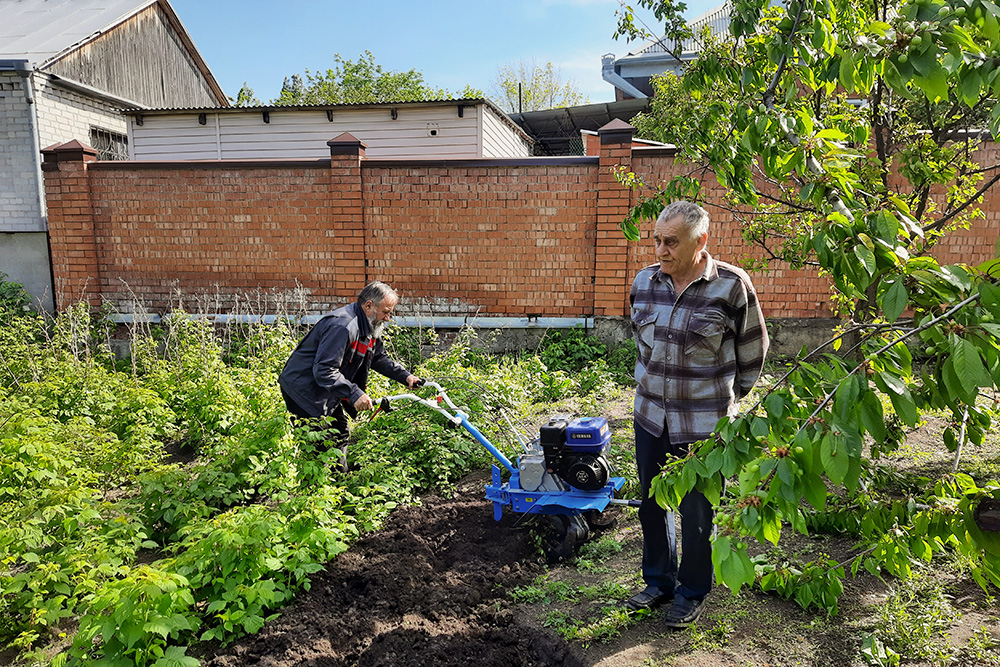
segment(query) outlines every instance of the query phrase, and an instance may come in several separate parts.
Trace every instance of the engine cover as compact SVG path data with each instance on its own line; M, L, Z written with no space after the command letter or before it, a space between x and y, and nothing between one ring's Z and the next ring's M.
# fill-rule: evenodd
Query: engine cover
M594 491L601 489L609 482L611 472L609 464L603 456L584 455L568 456L563 477L570 485L581 490Z
M565 415L555 415L540 430L539 443L543 451L546 472L557 477L574 488L586 491L596 491L602 489L610 480L612 469L606 457L610 449L611 433L605 418L571 418ZM533 484L537 482L537 471L530 471L526 481Z

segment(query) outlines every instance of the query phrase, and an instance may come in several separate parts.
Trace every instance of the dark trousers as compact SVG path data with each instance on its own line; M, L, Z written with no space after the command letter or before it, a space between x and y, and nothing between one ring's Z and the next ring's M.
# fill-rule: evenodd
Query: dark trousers
M711 539L714 513L711 504L701 492L693 490L682 499L679 510L681 515L681 560L678 568L677 544L673 513L660 507L649 494L652 479L658 474L668 457L681 457L687 454L687 444L671 444L667 430L657 438L635 423L635 447L639 481L641 485L642 501L638 514L643 533L642 575L647 586L655 586L667 592L673 591L690 599L702 600L711 590L714 571L711 558Z
M323 441L316 444L316 449L323 452L328 451L331 445L342 451L339 464L342 471L347 472L346 456L349 438L348 418L342 403L338 404L332 413L324 418L311 416L302 409L283 389L281 392L287 408L291 414L293 427L307 426L312 431L323 435Z

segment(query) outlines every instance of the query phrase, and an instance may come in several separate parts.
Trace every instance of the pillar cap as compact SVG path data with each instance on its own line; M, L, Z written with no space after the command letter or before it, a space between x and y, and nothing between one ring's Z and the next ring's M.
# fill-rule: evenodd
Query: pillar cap
M631 143L633 137L636 131L635 127L624 121L616 118L612 120L597 130L601 144L612 144Z
M97 162L97 149L80 142L75 139L61 144L54 144L42 149L42 171L58 171L60 162Z
M364 143L349 132L345 132L327 142L331 152L331 156L340 155L363 155L367 147Z
M96 149L77 140L72 140L68 142L54 144L42 149L43 159L44 164L50 165L61 162L92 162L97 160L98 152Z

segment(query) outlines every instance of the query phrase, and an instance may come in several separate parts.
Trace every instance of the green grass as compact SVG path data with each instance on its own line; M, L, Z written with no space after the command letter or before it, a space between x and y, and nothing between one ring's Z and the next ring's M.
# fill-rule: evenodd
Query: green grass
M948 643L947 630L960 617L941 583L927 577L916 576L911 579L896 581L886 600L875 609L875 622L870 635L878 641L875 645L884 647L886 660L870 656L869 664L894 664L895 656L910 661L928 661L934 664L948 664L955 655L955 649Z

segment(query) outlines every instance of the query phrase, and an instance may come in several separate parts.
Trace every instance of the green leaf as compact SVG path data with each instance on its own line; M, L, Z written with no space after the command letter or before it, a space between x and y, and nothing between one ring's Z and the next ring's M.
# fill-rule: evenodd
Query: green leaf
M845 51L841 57L839 69L839 81L846 90L853 92L857 88L855 75L856 71L856 67L853 55L850 51Z
M889 393L889 397L896 413L905 424L911 427L915 427L918 420L918 414L915 402L908 388L904 388L903 394Z
M862 265L869 276L873 276L877 269L877 265L875 256L871 249L862 244L855 245L855 252Z
M902 378L888 371L885 371L875 374L876 383L881 385L887 393L891 394L902 395L906 390L906 385Z
M795 592L795 601L804 609L808 609L809 605L813 602L814 596L814 592L810 585L800 585Z
M793 472L788 456L780 459L777 464L776 469L777 477L785 484L790 486L794 483Z
M943 431L943 440L945 445L949 452L955 452L959 445L956 435L953 428L950 426Z
M1000 287L997 286L990 282L985 281L979 284L979 294L984 306L988 308L994 317L1000 317Z
M796 433L792 443L793 452L793 456L801 469L807 473L812 472L813 452L813 444L808 435L803 429Z
M893 91L905 98L911 100L916 98L904 79L902 73L891 60L885 60L883 69L885 80ZM909 75L909 68L905 68L907 72Z
M887 436L887 432L884 421L884 415L881 403L876 394L872 391L867 391L862 395L859 407L861 420L863 426L876 442L881 443L885 442Z
M888 288L883 292L880 300L880 304L887 322L891 323L896 321L905 309L909 299L909 295L902 281L896 280L889 284Z
M740 468L740 464L737 454L730 448L725 448L723 465L720 471L724 477L731 477Z
M834 411L837 416L845 420L856 410L857 405L857 401L861 392L861 380L857 375L853 375L842 380L835 393L834 404Z
M955 371L960 381L967 385L978 387L986 387L991 385L992 381L983 363L978 350L973 344L966 339L954 336L954 345L950 359L954 364Z
M834 435L833 432L827 432L821 442L821 459L827 475L831 481L838 485L842 483L847 475L849 468L849 458L846 448L846 444L842 435Z
M820 476L813 474L807 474L801 478L803 485L803 494L808 502L818 511L823 511L826 505L827 491L826 486L823 480Z
M766 506L761 518L762 530L762 534L766 540L777 546L780 537L781 527L781 523L774 510Z
M165 619L161 618L157 618L146 622L143 626L143 631L147 633L153 633L158 634L165 638L169 635L171 629Z
M921 76L914 79L914 83L922 90L929 101L935 103L941 100L947 100L949 91L947 71L935 60L925 76Z
M842 141L847 138L847 134L840 130L835 128L826 128L816 133L815 137L835 141Z
M862 470L860 452L855 453L851 452L851 448L849 446L848 470L844 480L844 486L851 494L855 494L859 487L860 477Z
M758 438L763 437L767 437L770 431L770 428L767 420L755 416L751 420L751 424L750 429L753 436Z
M722 489L721 484L717 482L719 476L714 474L709 478L701 478L696 486L713 506L718 506L721 501Z
M1000 40L1000 10L997 5L987 0L980 0L986 9L983 18L983 33L995 47Z
M705 458L705 465L709 474L714 474L720 471L724 462L724 448L720 446L715 446Z
M954 367L954 356L949 356L942 365L941 370L941 375L944 386L948 396L954 399L956 398L965 401L969 395L969 388L961 379Z
M731 554L731 538L725 534L716 538L713 545L713 559L718 563L720 563L727 559Z
M734 550L730 556L720 563L719 569L721 576L721 582L731 589L735 595L745 585L752 583L755 577L754 568L743 546L737 550Z
M982 52L981 48L977 45L970 34L958 23L958 22L954 22L951 28L951 35L959 46L968 51L977 54Z
M965 73L961 80L959 91L962 99L968 107L972 108L978 103L981 93L982 81L981 76L978 71L973 70Z
M197 667L201 663L198 659L185 655L186 647L168 646L165 651L164 656L153 663L152 667Z
M993 107L989 117L988 124L994 141L1000 141L1000 104Z
M781 419L785 412L785 400L780 394L772 393L767 398L765 401L765 405L769 418L774 419Z

